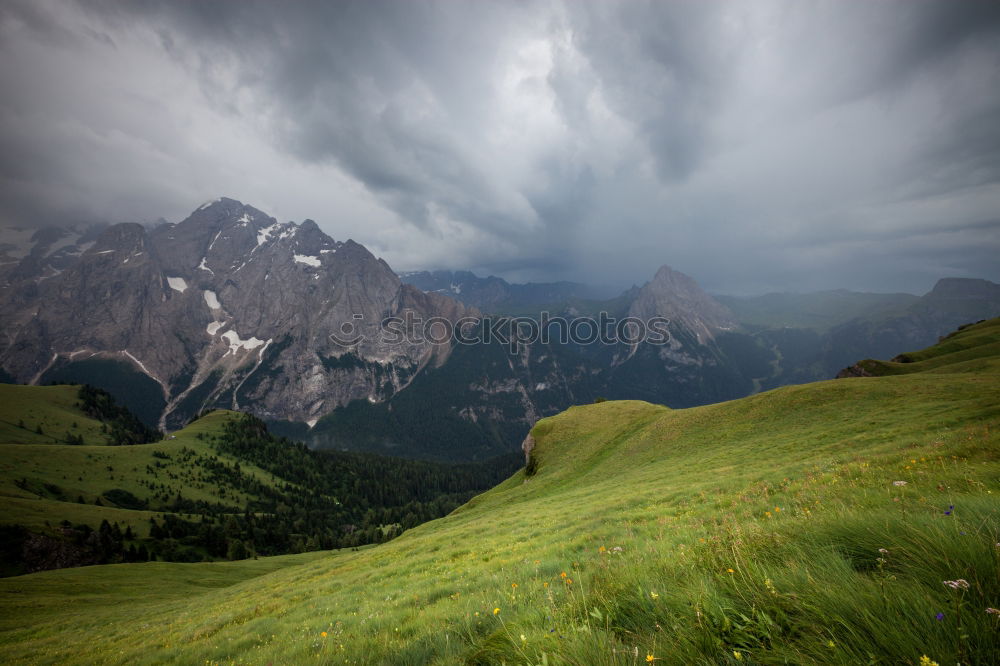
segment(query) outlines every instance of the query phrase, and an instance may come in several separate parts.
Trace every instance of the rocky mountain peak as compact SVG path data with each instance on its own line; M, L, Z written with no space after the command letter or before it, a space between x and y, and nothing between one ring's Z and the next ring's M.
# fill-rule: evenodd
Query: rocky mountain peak
M418 369L447 357L450 348L412 339L393 343L380 338L382 319L412 309L420 318L465 316L467 308L445 297L431 298L404 286L388 265L355 241L335 242L313 221L282 223L254 207L223 197L203 205L178 224L162 224L150 230L136 223L110 226L64 270L45 278L11 283L0 306L11 333L0 349L2 368L20 381L35 381L82 358L121 362L153 379L162 390L163 412L161 425L175 426L206 404L236 408L249 403L261 417L310 422L355 399L380 400L406 386ZM336 336L347 323L362 337L341 344Z
M655 316L667 317L672 323L682 325L694 333L698 341L703 344L713 339L718 331L732 329L735 325L734 318L727 308L703 291L696 281L689 276L664 265L657 272L652 280L639 289L629 310L629 316L637 317L645 320Z

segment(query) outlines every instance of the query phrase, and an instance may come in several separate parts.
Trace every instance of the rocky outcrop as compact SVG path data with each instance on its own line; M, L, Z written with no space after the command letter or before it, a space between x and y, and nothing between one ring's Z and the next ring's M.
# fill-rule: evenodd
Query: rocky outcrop
M859 362L851 366L844 368L835 375L835 379L863 377L872 377L876 376L867 369L863 363Z
M531 433L529 432L522 443L521 448L525 456L525 460L526 466L530 461L532 452L535 447L536 442Z

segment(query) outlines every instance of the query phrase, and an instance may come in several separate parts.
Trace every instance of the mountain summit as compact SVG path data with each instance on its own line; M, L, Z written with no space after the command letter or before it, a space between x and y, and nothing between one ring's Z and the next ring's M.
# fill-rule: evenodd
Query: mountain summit
M641 288L630 306L629 315L644 320L657 316L664 317L694 333L698 342L703 344L713 339L718 331L734 329L735 325L733 317L727 308L710 296L689 276L664 265L657 272L653 279Z

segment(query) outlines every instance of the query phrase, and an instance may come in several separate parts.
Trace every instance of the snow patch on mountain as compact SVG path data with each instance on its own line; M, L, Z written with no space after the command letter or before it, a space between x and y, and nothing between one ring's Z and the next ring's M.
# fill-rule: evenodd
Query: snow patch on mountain
M230 348L227 354L231 353L236 354L241 349L252 350L271 341L266 341L253 337L243 341L235 330L229 330L221 335L228 341Z
M305 264L314 267L319 267L321 264L319 257L312 256L308 255L304 255L294 254L294 262Z
M262 245L268 241L271 234L281 226L280 223L275 222L275 223L261 229L257 233L257 241L258 247Z
M187 288L187 283L183 278L179 277L171 277L167 276L167 281L171 289L183 293Z
M209 308L216 310L221 309L221 305L219 301L215 292L210 290L206 290L203 294L204 299Z

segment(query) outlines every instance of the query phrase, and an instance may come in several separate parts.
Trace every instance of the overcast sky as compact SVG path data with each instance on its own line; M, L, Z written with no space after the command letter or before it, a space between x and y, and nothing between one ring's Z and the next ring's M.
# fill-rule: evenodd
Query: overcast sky
M1000 277L1000 2L802 2L578 2L178 2L55 2L0 1L0 223L16 225L94 221L179 221L204 201L224 194L286 220L311 218L338 241L354 237L399 270L464 267L517 280L569 279L623 285L647 281L662 263L690 274L709 290L730 293L846 288L923 293L941 276Z

